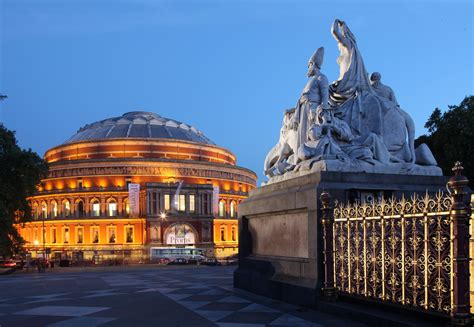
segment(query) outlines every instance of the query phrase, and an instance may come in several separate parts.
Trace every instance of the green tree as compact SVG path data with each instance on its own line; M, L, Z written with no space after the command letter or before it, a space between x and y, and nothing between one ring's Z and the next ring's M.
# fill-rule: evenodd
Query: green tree
M31 209L29 204L27 198L33 195L40 180L47 174L47 165L43 159L30 149L25 151L19 147L14 133L0 124L0 256L8 257L15 253L19 252L21 246L24 242L14 225L20 224L31 220Z
M456 161L461 161L464 168L463 174L470 180L470 187L473 188L474 184L474 96L467 96L458 106L448 106L448 110L443 114L439 108L435 109L426 123L424 127L428 129L428 133L419 137L415 142L415 147L424 142L428 145L443 171L444 175L449 176L453 175L451 169Z

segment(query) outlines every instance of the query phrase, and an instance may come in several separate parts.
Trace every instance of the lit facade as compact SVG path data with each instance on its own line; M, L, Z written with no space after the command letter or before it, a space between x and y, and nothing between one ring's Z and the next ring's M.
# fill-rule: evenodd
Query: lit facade
M124 258L132 260L154 260L182 249L195 249L194 253L224 258L237 253L238 244L237 211L240 203L256 185L256 175L251 170L236 166L236 156L229 151L214 144L194 127L148 112L131 112L119 117L108 119L85 126L66 142L47 151L44 156L50 167L47 178L43 180L36 195L30 199L33 212L33 221L17 227L26 242L25 249L34 257L46 252L52 258L84 259L97 261ZM139 185L138 198L130 199L129 184L133 186Z

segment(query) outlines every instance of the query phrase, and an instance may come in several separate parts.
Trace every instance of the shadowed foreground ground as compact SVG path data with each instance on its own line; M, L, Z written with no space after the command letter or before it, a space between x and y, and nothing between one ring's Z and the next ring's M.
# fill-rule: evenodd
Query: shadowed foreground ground
M232 273L236 267L224 267L186 266L180 267L139 266L135 267L73 268L58 268L43 274L18 272L14 274L0 277L0 327L17 326L185 326L221 326L230 327L245 326L249 327L264 326L349 326L358 326L354 322L327 314L286 304L237 290L232 287Z

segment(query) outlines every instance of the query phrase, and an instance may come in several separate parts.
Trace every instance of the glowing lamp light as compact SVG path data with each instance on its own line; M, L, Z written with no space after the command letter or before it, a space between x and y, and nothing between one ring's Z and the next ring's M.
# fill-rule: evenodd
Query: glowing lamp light
M36 247L39 243L39 241L38 240L34 240L34 244Z
M160 218L163 220L166 220L167 216L165 212L161 212L160 214Z

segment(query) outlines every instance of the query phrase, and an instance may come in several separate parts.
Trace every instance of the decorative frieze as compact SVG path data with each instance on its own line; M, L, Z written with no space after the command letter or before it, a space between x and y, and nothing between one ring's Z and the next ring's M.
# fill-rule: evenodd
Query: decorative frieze
M246 175L233 172L208 169L181 167L176 168L168 167L146 166L135 166L126 165L122 166L90 167L81 167L54 169L53 167L49 170L48 178L58 178L112 175L142 175L165 176L188 177L192 177L216 179L224 179L237 181L247 183L252 185L255 183L254 179Z

